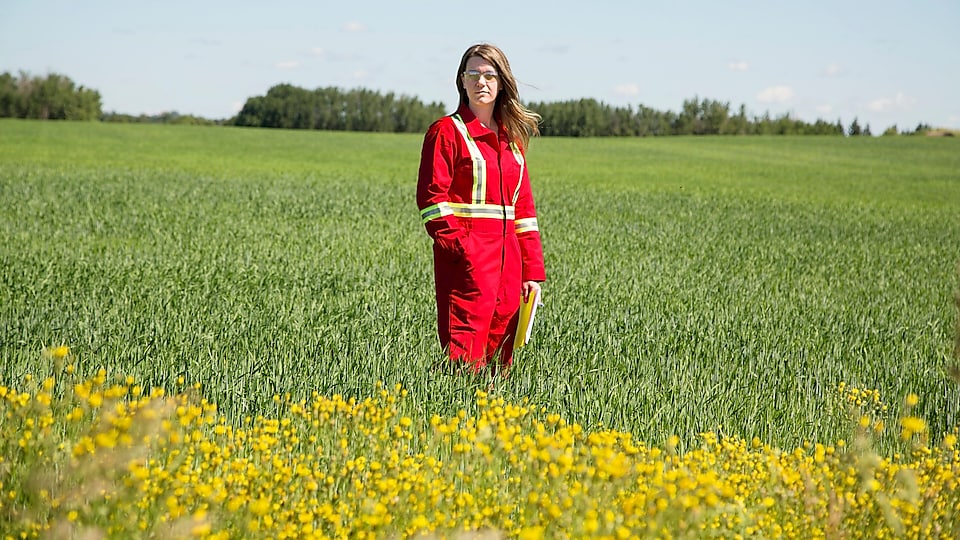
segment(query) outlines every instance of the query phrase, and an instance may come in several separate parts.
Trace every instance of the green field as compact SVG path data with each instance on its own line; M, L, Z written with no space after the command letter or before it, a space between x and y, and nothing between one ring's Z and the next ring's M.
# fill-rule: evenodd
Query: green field
M960 252L960 143L944 137L535 139L528 157L543 235L548 281L532 345L518 354L516 370L495 389L509 403L527 399L584 426L620 429L657 444L676 433L685 441L708 429L785 446L846 437L851 429L837 390L839 384L880 391L893 424L908 392L921 396L915 413L926 418L935 437L960 423L960 385L948 375L953 359ZM9 384L38 369L43 346L67 344L85 374L103 368L172 390L197 383L230 419L270 412L274 394L372 396L377 381L407 387L418 415L449 414L471 405L474 390L487 382L436 374L430 367L440 358L435 332L430 243L419 221L414 195L421 136L410 135L278 131L240 128L35 122L0 120L0 384Z

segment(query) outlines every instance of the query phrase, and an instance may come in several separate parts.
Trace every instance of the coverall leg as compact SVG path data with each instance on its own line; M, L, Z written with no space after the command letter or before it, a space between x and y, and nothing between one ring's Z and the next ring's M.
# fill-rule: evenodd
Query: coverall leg
M520 251L515 235L492 234L488 232L472 231L464 241L465 253L461 258L434 246L434 261L439 338L451 361L467 363L475 372L479 372L487 366L499 351L501 364L508 365L512 360L512 336L515 332L520 290Z

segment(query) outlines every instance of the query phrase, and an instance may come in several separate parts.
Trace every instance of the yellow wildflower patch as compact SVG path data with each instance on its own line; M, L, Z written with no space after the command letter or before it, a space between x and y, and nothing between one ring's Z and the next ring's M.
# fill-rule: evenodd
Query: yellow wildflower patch
M2 469L0 514L14 537L76 536L85 531L101 531L107 537L284 538L403 538L421 535L452 537L465 533L510 538L638 538L757 537L928 538L960 529L960 461L956 432L946 435L939 446L928 446L925 420L909 415L899 420L903 433L910 436L912 451L891 458L880 456L859 444L811 442L794 449L777 449L755 438L747 440L710 431L685 444L672 435L661 449L636 440L628 433L567 423L560 415L524 404L508 404L494 393L477 392L473 416L463 410L450 417L417 418L401 412L407 394L401 387L377 388L377 397L360 400L316 395L301 403L278 394L278 418L250 417L234 426L218 415L215 406L198 397L198 388L171 397L158 389L145 393L132 378L107 388L103 371L88 381L33 384L32 389L0 388ZM884 408L877 392L841 387L841 396L862 414L853 421L864 431L875 429Z

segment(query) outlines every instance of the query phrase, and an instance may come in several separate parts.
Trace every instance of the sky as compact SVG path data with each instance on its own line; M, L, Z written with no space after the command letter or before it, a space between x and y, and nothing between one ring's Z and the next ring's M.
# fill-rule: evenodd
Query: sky
M286 83L312 90L319 87L361 88L415 97L426 103L441 102L452 112L456 104L455 73L464 49L477 42L490 42L505 51L518 82L522 102L552 102L592 98L613 106L680 112L684 101L695 98L728 102L734 112L743 104L749 116L786 114L809 123L819 119L848 126L854 118L877 134L892 126L911 131L920 123L958 130L960 121L960 0L798 0L520 1L370 1L122 0L0 0L0 72L40 76L56 72L101 94L104 111L138 115L174 112L221 120L235 115L249 97L264 95L274 85Z

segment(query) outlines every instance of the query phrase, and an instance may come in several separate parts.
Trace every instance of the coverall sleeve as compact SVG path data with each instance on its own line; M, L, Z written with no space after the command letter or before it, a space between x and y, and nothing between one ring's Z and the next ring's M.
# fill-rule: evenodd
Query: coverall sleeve
M528 170L524 167L515 208L516 216L516 230L521 252L522 266L522 281L545 281L546 277L540 233L536 217L536 212Z
M446 205L451 202L450 191L452 183L457 150L453 123L445 118L434 123L426 132L422 148L417 190L417 203L426 231L444 251L456 255L463 255L462 239L465 234L456 217L448 211Z

